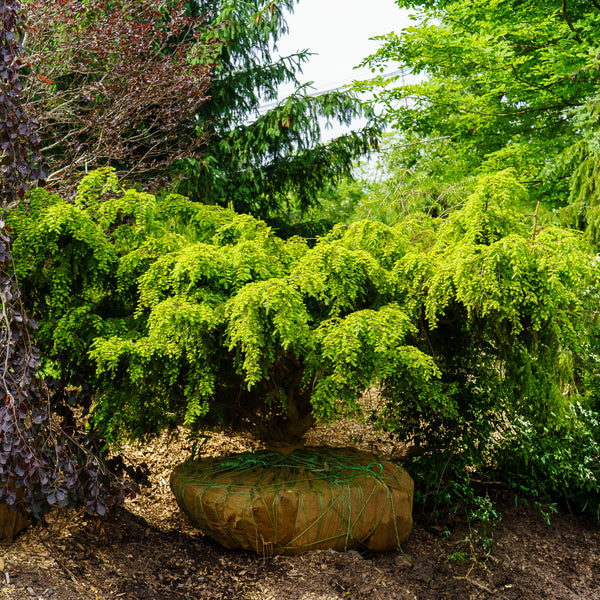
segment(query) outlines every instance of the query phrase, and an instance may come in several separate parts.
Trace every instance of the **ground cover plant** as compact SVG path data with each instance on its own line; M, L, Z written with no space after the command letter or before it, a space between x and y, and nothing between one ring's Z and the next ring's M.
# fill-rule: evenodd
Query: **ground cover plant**
M416 213L393 227L370 221L338 226L311 247L301 238L279 239L264 222L218 207L195 204L180 196L157 197L121 187L112 170L100 170L83 179L73 204L46 190L36 190L11 218L21 279L34 312L40 316L40 345L62 387L78 387L80 399L91 409L91 425L106 441L149 436L182 423L198 433L210 428L253 429L270 444L298 442L315 421L328 422L346 416L371 419L409 447L423 500L433 490L449 493L444 483L459 481L454 491L469 490L469 472L533 482L539 494L563 494L598 504L597 456L589 428L595 406L581 384L595 367L589 363L591 325L596 317L594 267L579 233L551 226L541 229L520 211L527 193L510 171L483 178L464 206L443 220ZM369 386L379 387L382 410L362 416L357 398ZM549 479L542 468L551 452L530 453L536 431L544 431L556 460ZM584 454L559 451L566 439L588 439Z

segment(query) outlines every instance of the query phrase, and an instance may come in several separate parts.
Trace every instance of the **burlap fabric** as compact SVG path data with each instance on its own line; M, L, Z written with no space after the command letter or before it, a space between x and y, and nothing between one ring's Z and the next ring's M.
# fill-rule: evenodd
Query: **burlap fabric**
M0 503L0 544L5 544L10 543L15 535L27 527L31 522L31 518L29 514L24 512L21 508L11 511L5 503Z
M413 482L409 475L397 464L349 449L314 448L293 451L289 454L268 451L188 462L176 467L171 477L171 487L179 505L200 529L227 548L239 548L265 554L294 554L304 551L324 548L337 550L362 549L385 551L396 549L409 535L412 525Z

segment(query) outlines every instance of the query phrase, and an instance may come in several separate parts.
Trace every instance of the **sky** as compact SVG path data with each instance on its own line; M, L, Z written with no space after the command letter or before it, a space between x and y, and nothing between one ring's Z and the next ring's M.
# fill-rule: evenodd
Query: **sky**
M398 33L405 27L414 24L408 17L408 11L399 8L394 0L307 0L299 0L294 11L286 17L289 33L278 41L277 52L281 57L306 49L315 54L303 66L303 72L299 78L302 83L313 82L312 94L344 86L356 79L366 79L372 76L371 70L365 67L359 69L355 68L368 56L377 50L382 42L370 38L394 31ZM363 119L357 119L349 126L336 124L322 130L322 140L327 141L364 125ZM280 87L279 95L280 101L294 91L292 85ZM390 65L389 71L396 69L395 65ZM267 103L264 108L270 108L273 104Z
M369 69L353 70L368 55L377 50L381 43L368 38L394 31L398 32L409 24L408 13L397 6L393 0L310 0L299 0L293 13L287 17L290 33L278 42L279 54L286 55L305 48L317 54L303 68L302 82L314 81L317 90L322 91L344 85L355 79L368 78L371 74Z

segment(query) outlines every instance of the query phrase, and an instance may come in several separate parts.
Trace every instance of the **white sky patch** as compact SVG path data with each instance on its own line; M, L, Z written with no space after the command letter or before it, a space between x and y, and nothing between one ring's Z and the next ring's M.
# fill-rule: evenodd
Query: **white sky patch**
M371 74L369 69L354 69L363 59L377 50L382 43L369 38L394 31L398 32L411 23L405 10L401 10L393 0L304 0L300 0L293 13L287 17L290 33L279 41L278 50L281 55L290 54L298 50L307 49L315 54L304 67L302 81L314 81L315 88L320 91L339 87L349 83L354 79L368 78Z
M278 55L285 56L306 48L314 54L303 67L303 72L299 78L302 83L313 82L314 93L335 89L351 83L354 79L366 79L373 76L369 68L356 69L363 59L377 50L382 42L370 38L392 32L398 32L412 23L408 17L408 12L398 7L394 0L306 0L300 0L293 13L286 17L289 28L289 34L281 38L277 45ZM328 139L344 132L345 128L336 127L323 133ZM284 98L294 90L290 87L281 87L280 99ZM390 65L389 71L395 69L395 65Z

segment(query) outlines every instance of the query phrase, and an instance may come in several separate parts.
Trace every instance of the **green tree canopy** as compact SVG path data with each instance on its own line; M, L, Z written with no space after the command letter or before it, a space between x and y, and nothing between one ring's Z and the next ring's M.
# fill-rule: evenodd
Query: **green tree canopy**
M170 182L194 201L233 207L237 210L262 216L272 215L290 203L301 211L316 203L317 193L350 175L354 160L370 151L379 132L371 112L349 91L334 91L315 95L300 81L302 66L309 56L307 49L286 57L277 57L276 42L287 30L285 15L293 10L296 0L250 1L208 0L144 2L96 0L84 3L74 0L26 1L30 34L26 92L28 108L40 123L44 153L50 165L50 183L57 188L73 190L82 173L107 164L116 167L121 177L154 190ZM355 117L372 117L368 125L324 143L321 129L337 124L350 125ZM279 100L280 85L293 83L294 91L289 97Z
M375 68L393 66L409 70L419 81L402 86L396 78L380 77L357 87L376 91L376 100L385 104L385 118L400 134L397 158L401 166L439 182L452 183L479 173L514 168L520 180L529 190L532 201L540 200L548 207L565 205L574 181L571 173L579 167L589 173L591 157L596 162L597 126L591 115L596 113L600 75L600 5L593 0L497 1L468 0L398 2L400 6L415 10L415 24L399 33L391 33L381 38L382 47L364 62Z

